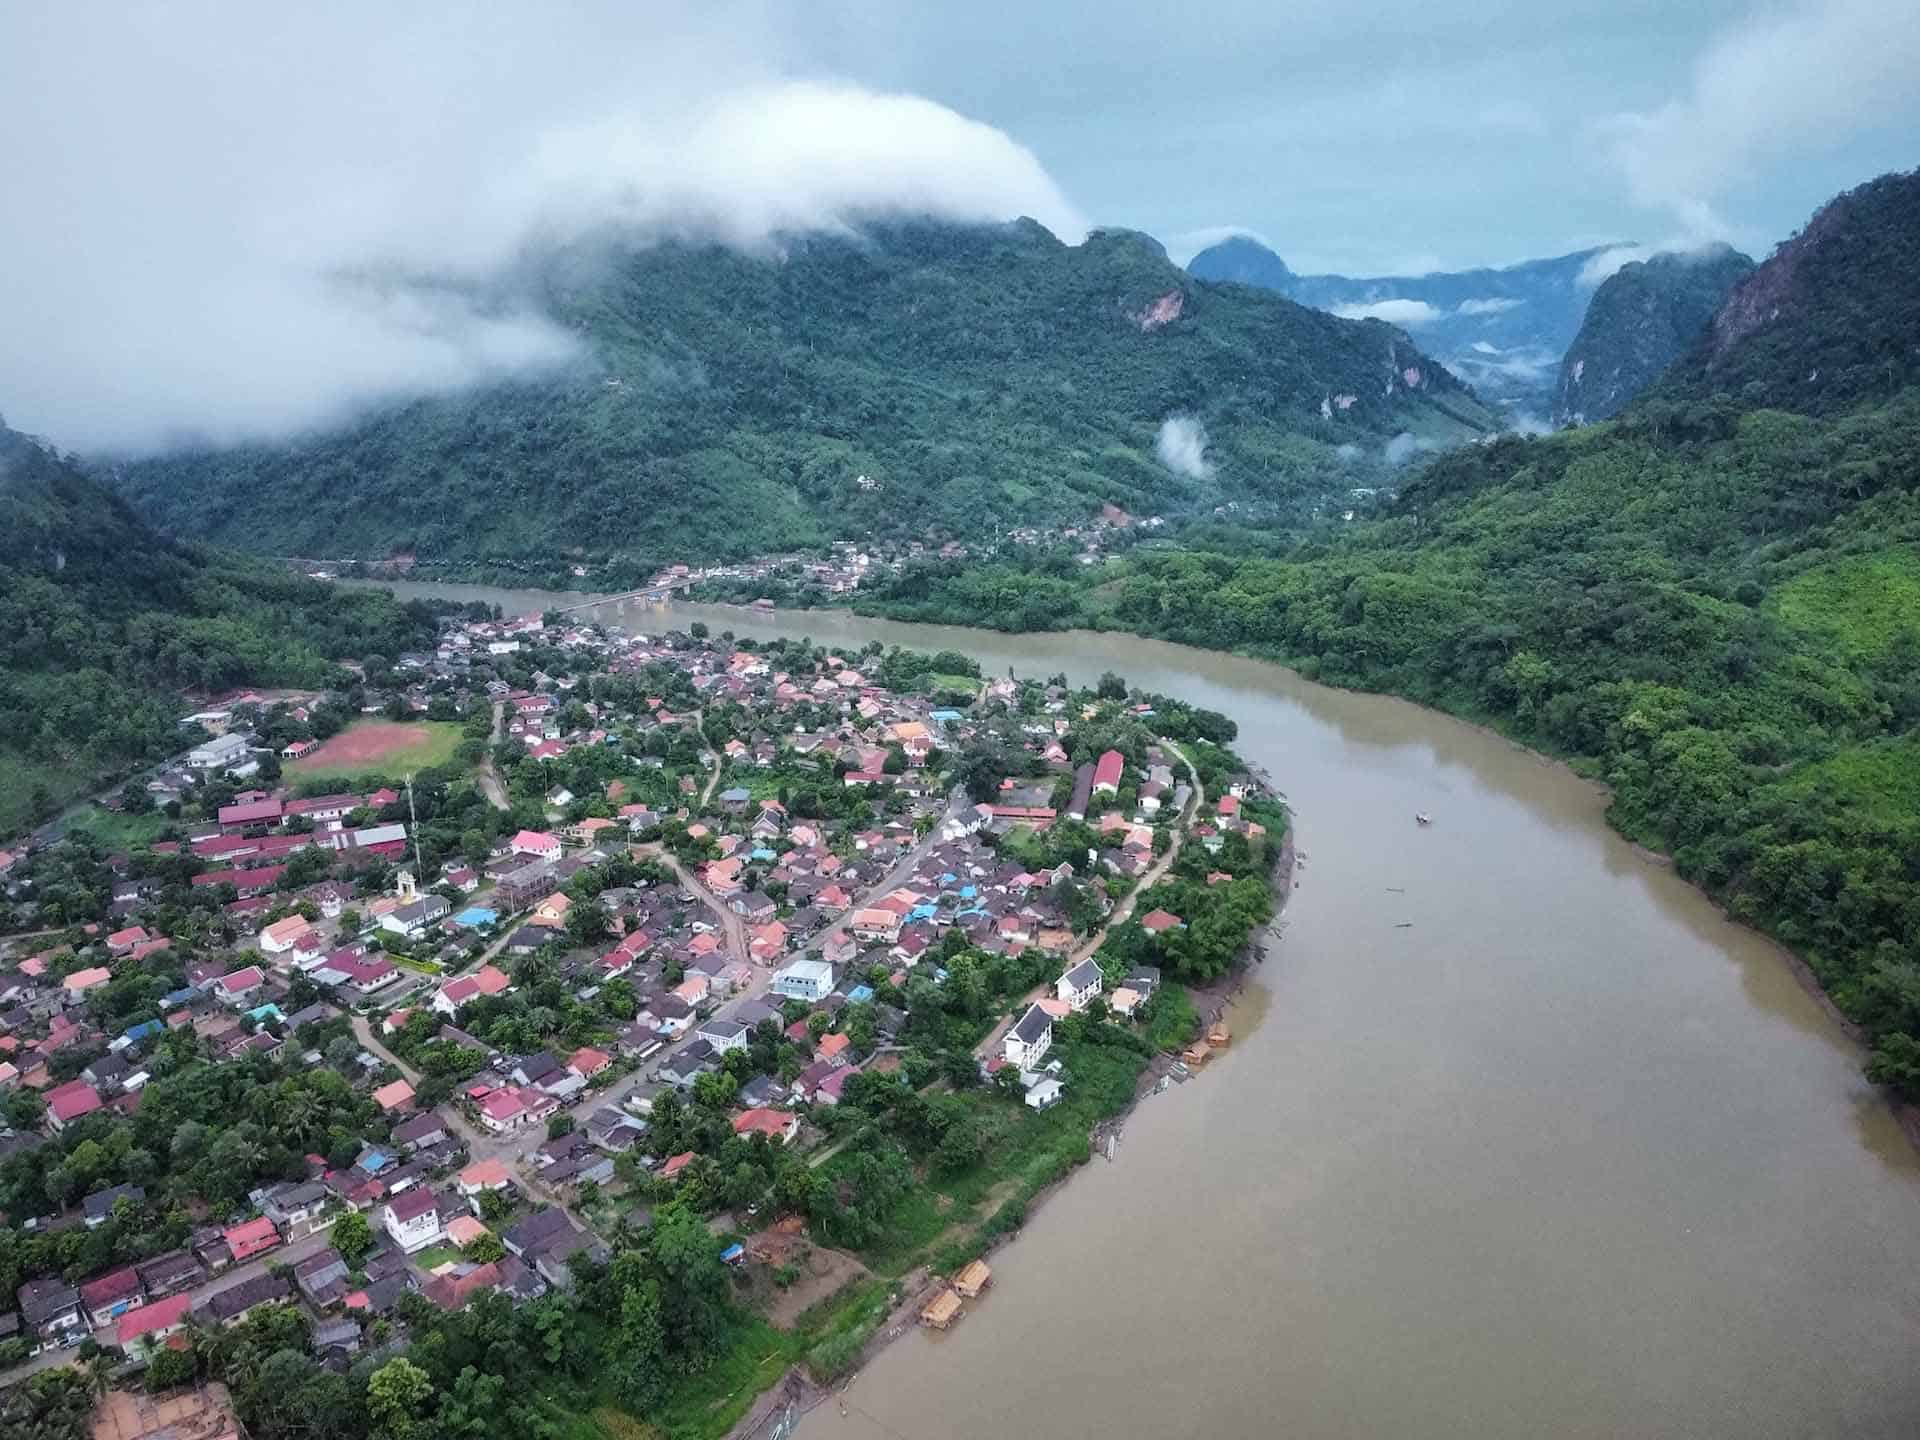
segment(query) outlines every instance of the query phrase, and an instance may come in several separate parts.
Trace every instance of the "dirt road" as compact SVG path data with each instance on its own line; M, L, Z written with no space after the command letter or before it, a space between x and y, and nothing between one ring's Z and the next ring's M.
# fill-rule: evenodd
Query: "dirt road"
M495 701L493 707L493 720L488 752L479 766L478 778L481 789L490 803L497 809L504 812L510 808L505 789L492 755L492 747L499 745L503 733L504 715L504 701Z

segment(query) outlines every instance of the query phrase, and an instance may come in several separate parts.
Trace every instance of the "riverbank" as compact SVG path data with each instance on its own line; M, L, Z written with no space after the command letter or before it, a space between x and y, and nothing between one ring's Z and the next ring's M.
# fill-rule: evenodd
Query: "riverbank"
M1820 1432L1842 1411L1859 1437L1906 1437L1920 1402L1911 1356L1920 1339L1920 1163L1886 1106L1861 1078L1857 1049L1762 941L1664 866L1647 863L1606 821L1597 787L1507 739L1398 698L1322 686L1267 662L1115 634L1027 635L867 621L840 611L763 615L680 603L589 612L606 623L656 634L700 622L754 641L797 636L848 654L870 644L968 651L988 670L1094 683L1105 670L1232 716L1239 754L1279 776L1310 856L1314 894L1289 900L1284 955L1241 993L1233 1047L1204 1091L1181 1085L1128 1117L1123 1166L1086 1166L1032 1215L991 1320L886 1352L861 1369L850 1422L825 1404L801 1422L798 1440L963 1440L1000 1427L1141 1433L1420 1433L1447 1440L1669 1433L1781 1437ZM550 596L478 592L513 614L540 613ZM1132 1384L1113 1385L1115 1355L1143 1355ZM1139 1345L1145 1314L1180 1316Z
M1148 1098L1165 1092L1178 1077L1204 1081L1204 1070L1185 1074L1176 1054L1161 1049L1146 1059L1126 1103L1096 1122L1088 1135L1087 1153L1060 1173L1029 1191L1008 1197L995 1219L1016 1203L1019 1207L1019 1222L997 1227L976 1245L942 1255L940 1269L920 1264L903 1277L891 1298L891 1308L874 1323L871 1335L844 1367L845 1379L822 1381L811 1374L805 1360L792 1365L729 1433L729 1440L764 1440L825 1404L836 1402L843 1416L861 1412L845 1398L862 1373L892 1345L917 1331L919 1311L948 1284L948 1277L971 1259L991 1259L1024 1233L1030 1223L1067 1191L1070 1184L1095 1158L1117 1162L1117 1148L1126 1125ZM1211 983L1184 987L1197 1017L1188 1039L1196 1042L1225 1017L1275 943L1292 890L1297 859L1296 826L1290 821L1266 873L1275 911L1267 923L1247 939L1230 971ZM1271 779L1260 772L1261 782L1273 790Z

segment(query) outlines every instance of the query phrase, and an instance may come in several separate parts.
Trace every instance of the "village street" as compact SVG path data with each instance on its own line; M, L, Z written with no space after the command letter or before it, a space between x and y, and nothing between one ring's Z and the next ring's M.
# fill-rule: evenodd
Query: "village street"
M824 927L809 940L800 953L812 955L845 933L856 913L907 882L915 873L920 865L942 842L941 830L947 821L957 818L973 805L958 787L950 794L947 809L937 818L934 827L895 863L882 878L854 900L833 922Z
M487 754L483 757L478 768L478 783L490 804L496 809L503 812L510 809L509 801L492 754L493 747L499 746L503 732L505 704L497 699L492 705L492 727Z

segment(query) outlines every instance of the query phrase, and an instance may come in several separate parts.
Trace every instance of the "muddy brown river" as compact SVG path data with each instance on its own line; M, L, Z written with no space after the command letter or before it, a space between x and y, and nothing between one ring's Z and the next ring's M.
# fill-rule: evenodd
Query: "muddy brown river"
M907 1335L872 1362L845 1396L804 1420L801 1440L1051 1437L1912 1437L1920 1433L1920 1162L1860 1071L1861 1056L1765 940L1724 920L1708 900L1609 832L1595 788L1494 736L1403 702L1330 690L1265 663L1108 634L1021 636L870 621L833 612L756 617L735 609L614 603L594 618L644 633L690 624L855 647L870 639L971 652L991 671L1092 679L1105 670L1233 716L1242 753L1268 770L1294 805L1305 862L1280 935L1238 1007L1233 1048L1194 1082L1146 1101L1129 1121L1113 1161L1094 1160L995 1259L995 1285L951 1333ZM437 585L399 588L537 609L576 597Z

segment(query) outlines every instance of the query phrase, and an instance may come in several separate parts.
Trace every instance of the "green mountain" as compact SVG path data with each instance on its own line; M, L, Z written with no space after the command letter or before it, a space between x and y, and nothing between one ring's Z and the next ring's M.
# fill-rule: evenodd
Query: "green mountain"
M1491 417L1463 386L1390 325L1342 321L1266 294L1201 284L1174 267L1147 236L1106 231L1070 248L1030 221L1001 227L895 224L855 236L795 237L778 256L749 256L718 247L669 244L612 257L562 256L546 268L545 308L581 340L587 360L560 376L394 406L341 431L288 444L175 455L116 468L112 483L166 529L279 554L376 557L400 550L439 560L522 563L627 556L635 564L743 555L842 536L991 533L995 526L1084 520L1109 501L1142 513L1200 510L1230 498L1294 505L1323 491L1342 445L1374 457L1398 433L1443 443L1482 434ZM1155 459L1155 435L1168 416L1195 416L1211 440L1205 468L1180 476Z
M430 616L398 606L383 592L345 592L268 567L165 540L71 461L0 424L0 835L47 815L55 805L138 763L181 749L178 722L185 691L212 692L238 685L320 685L338 673L331 657L397 653L432 635Z
M1552 412L1556 424L1587 423L1613 417L1699 339L1735 285L1755 269L1752 259L1722 244L1699 254L1663 253L1624 265L1595 291L1579 333L1563 358Z
M1920 378L1920 172L1887 175L1835 198L1727 297L1710 326L1649 397L1682 404L1718 395L1744 407L1773 406L1824 415L1891 397Z
M1307 306L1342 314L1382 306L1382 318L1399 318L1419 342L1493 406L1516 415L1544 413L1550 404L1558 364L1580 327L1592 292L1584 276L1590 264L1614 246L1605 246L1504 267L1408 276L1302 275L1290 269L1278 254L1248 237L1238 235L1199 252L1187 263L1190 275L1270 289Z
M883 614L984 623L1109 626L1283 658L1332 683L1399 693L1496 724L1609 784L1614 822L1630 836L1673 853L1680 872L1795 948L1876 1046L1869 1074L1920 1098L1920 376L1913 370L1920 309L1920 174L1888 177L1836 200L1730 293L1699 343L1617 419L1539 439L1507 437L1432 460L1383 516L1313 535L1197 534L1185 553L1136 553L1093 580L1051 557L968 571L935 565L908 572L875 601Z

